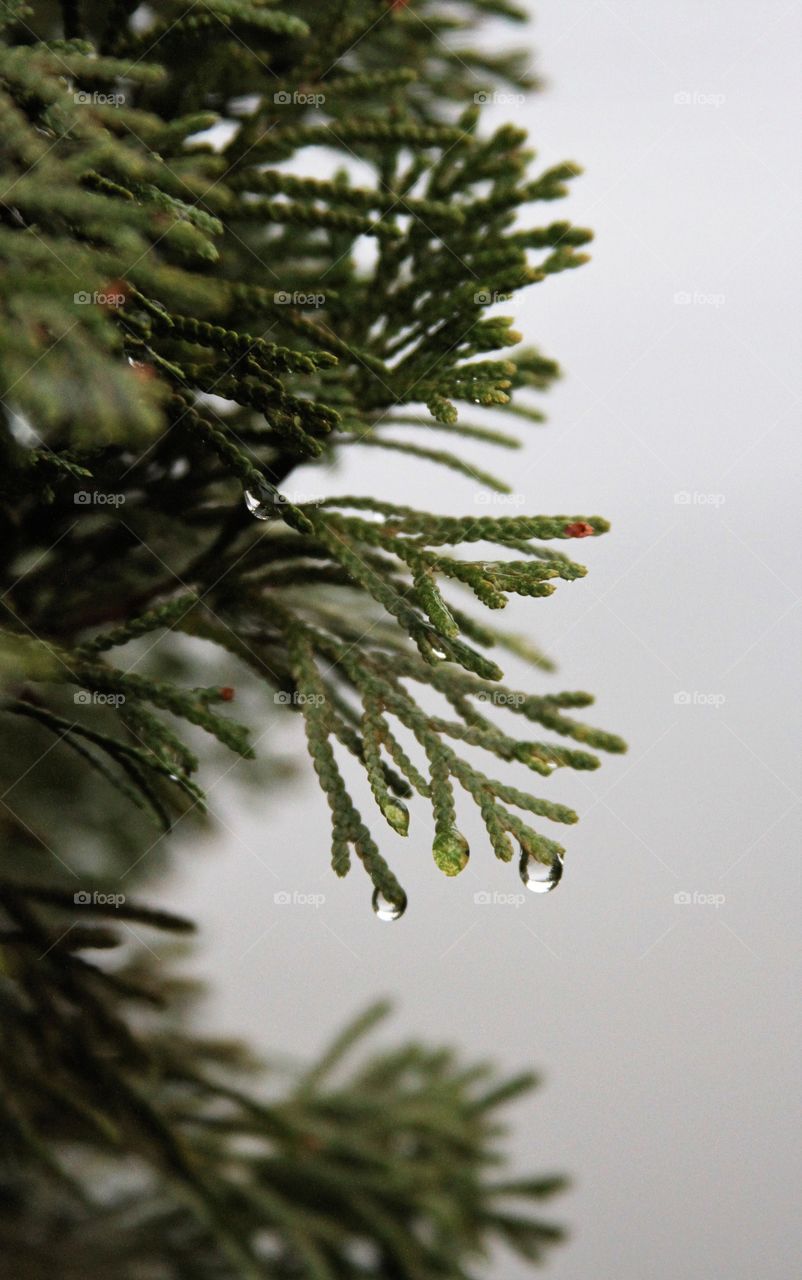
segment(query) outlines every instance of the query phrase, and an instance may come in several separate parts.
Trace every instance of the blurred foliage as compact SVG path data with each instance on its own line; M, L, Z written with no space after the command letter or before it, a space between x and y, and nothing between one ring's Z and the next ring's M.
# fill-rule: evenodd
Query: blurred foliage
M529 224L529 206L561 198L578 169L568 162L532 176L533 154L517 126L483 130L482 105L536 87L521 49L498 53L487 22L524 16L504 0L347 0L282 8L271 0L5 2L0 10L0 745L0 1075L1 1079L0 1277L165 1280L205 1277L466 1277L499 1241L536 1262L559 1233L525 1206L558 1189L558 1179L496 1181L496 1107L531 1082L507 1082L419 1044L373 1055L338 1078L329 1072L379 1014L369 1011L324 1061L268 1099L242 1049L195 1036L165 956L154 965L143 931L188 932L190 924L129 897L129 887L164 870L165 835L205 823L199 768L212 775L224 753L252 760L255 722L261 765L237 771L261 788L286 775L286 762L271 754L271 725L290 712L302 714L311 757L332 813L332 866L343 876L355 854L369 875L378 909L401 915L406 896L350 795L337 756L342 748L360 761L382 820L405 836L415 792L431 806L437 867L457 876L470 854L456 823L455 782L477 803L496 857L560 877L564 848L512 811L571 825L574 810L487 775L461 752L474 748L547 779L556 768L595 769L598 750L621 752L622 740L568 714L593 702L582 690L537 694L506 689L496 654L511 651L549 671L548 657L462 608L452 591L497 611L512 594L542 598L586 571L551 543L602 535L608 522L585 514L444 517L360 494L321 502L292 489L292 472L371 446L468 476L483 497L510 489L470 459L473 442L519 446L487 411L524 426L542 421L536 398L560 372L553 359L527 347L495 304L584 262L590 232L565 221ZM512 736L491 714L497 703L539 737ZM454 555L480 542L482 558Z

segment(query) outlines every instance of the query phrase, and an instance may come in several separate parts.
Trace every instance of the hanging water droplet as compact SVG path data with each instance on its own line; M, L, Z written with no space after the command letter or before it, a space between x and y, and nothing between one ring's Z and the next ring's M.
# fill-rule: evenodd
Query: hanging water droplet
M385 896L377 887L372 895L372 908L378 919L387 922L397 920L404 914L407 904L406 894L402 895L400 902L393 901Z
M433 856L437 865L444 874L452 877L458 875L467 865L470 855L469 845L464 836L455 827L448 830L442 831L436 836L433 845Z
M563 857L557 853L550 864L541 861L528 851L524 850L521 855L519 867L521 878L526 888L532 892L542 894L547 893L554 889L560 881L563 871Z
M406 807L399 799L389 799L384 801L381 807L387 821L394 830L401 835L406 836L409 828L409 812Z
M244 491L243 497L247 509L256 519L267 520L275 513L274 492L264 481L259 480L254 482L252 486Z

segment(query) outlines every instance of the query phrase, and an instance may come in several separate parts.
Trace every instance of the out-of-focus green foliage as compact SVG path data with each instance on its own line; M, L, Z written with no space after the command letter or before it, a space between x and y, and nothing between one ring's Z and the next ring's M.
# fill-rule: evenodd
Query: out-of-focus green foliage
M295 469L370 446L471 477L479 496L509 493L507 483L473 465L472 442L518 445L487 411L524 425L542 418L534 398L559 372L553 360L527 347L495 304L582 262L589 231L532 215L531 206L561 198L577 167L568 163L537 173L522 129L483 126L483 104L533 88L523 53L487 54L486 20L523 16L503 0L356 0L282 8L271 0L7 2L0 6L0 928L4 1161L0 1168L0 1241L22 1280L52 1274L144 1280L189 1276L464 1277L494 1237L537 1259L555 1231L504 1207L506 1192L539 1197L553 1182L496 1187L487 1177L495 1099L448 1056L417 1047L379 1058L335 1089L317 1072L270 1107L241 1090L233 1050L194 1040L157 1008L169 994L162 975L115 951L130 927L184 928L148 906L107 901L145 854L152 875L172 823L203 820L199 766L209 747L254 756L247 701L268 692L276 716L301 712L315 769L331 809L333 869L344 875L356 854L383 909L399 915L406 895L350 794L336 753L349 751L364 769L381 820L405 836L415 792L432 807L434 861L447 876L463 870L469 849L456 824L455 782L477 803L496 857L561 871L563 847L514 813L570 825L573 810L488 775L462 752L473 747L547 778L555 768L590 769L623 742L569 714L593 701L585 692L517 692L504 686L497 653L512 650L548 670L546 657L462 607L460 590L495 611L513 594L542 597L586 570L550 544L603 534L606 520L579 514L444 517L367 494L319 501L293 487ZM526 722L520 737L499 723L498 705ZM236 680L240 723L229 713Z

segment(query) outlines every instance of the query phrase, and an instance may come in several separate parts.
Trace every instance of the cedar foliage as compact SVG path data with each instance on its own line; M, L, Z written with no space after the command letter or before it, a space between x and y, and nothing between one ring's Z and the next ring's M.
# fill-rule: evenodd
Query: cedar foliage
M495 418L539 422L535 396L559 374L554 361L528 347L493 304L582 262L590 233L561 220L529 226L529 205L561 198L577 167L567 163L538 174L520 128L482 129L483 86L532 87L522 54L483 54L483 21L522 16L506 0L300 3L285 12L271 0L5 2L0 8L0 384L2 828L1 1121L9 1152L0 1169L0 1239L24 1261L13 1275L47 1275L59 1240L58 1274L102 1277L347 1276L469 1277L473 1257L499 1236L533 1260L559 1232L506 1202L554 1191L556 1179L507 1184L487 1179L496 1107L522 1083L486 1084L447 1054L416 1045L374 1057L337 1084L328 1071L376 1017L371 1010L323 1062L270 1104L245 1087L241 1051L192 1036L175 1017L181 985L122 946L120 963L83 955L114 950L134 926L181 932L189 922L129 900L109 906L123 868L153 851L131 809L164 831L203 812L198 729L245 759L255 755L248 728L228 714L229 684L197 683L213 645L219 671L248 669L282 714L301 713L314 766L331 810L333 870L343 876L357 857L381 906L399 914L406 894L350 793L336 753L349 752L364 770L381 821L406 836L415 793L432 808L434 861L449 876L463 869L469 850L456 824L455 783L477 804L495 855L561 871L564 847L512 811L570 825L574 811L485 774L464 752L474 748L547 777L556 768L591 769L623 742L569 714L593 701L585 692L520 693L506 688L495 654L506 647L548 670L547 658L451 599L457 587L491 610L584 576L584 567L549 543L603 534L606 520L581 514L444 517L363 494L315 501L292 489L295 469L370 446L455 470L493 491L508 487L470 462L471 440L517 446ZM495 700L526 722L514 737L489 713Z

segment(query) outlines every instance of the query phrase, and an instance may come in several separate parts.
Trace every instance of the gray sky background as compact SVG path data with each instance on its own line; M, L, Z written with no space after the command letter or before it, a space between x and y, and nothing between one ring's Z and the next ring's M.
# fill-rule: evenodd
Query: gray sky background
M544 1088L511 1113L515 1159L522 1170L568 1170L577 1184L551 1211L574 1231L545 1272L556 1280L788 1279L794 1255L792 1196L798 1183L799 1027L792 993L798 971L799 871L793 837L797 788L799 485L795 455L799 357L799 169L791 136L800 101L798 3L538 0L536 25L525 34L549 87L521 104L496 104L489 116L527 125L543 167L569 157L586 166L568 202L534 208L537 222L567 217L596 231L592 264L534 287L514 306L519 329L563 365L567 376L545 402L550 424L529 430L523 454L472 446L469 456L511 478L526 507L484 509L602 513L614 523L610 536L575 547L591 574L547 600L511 603L504 621L527 632L559 659L560 673L547 677L508 663L509 683L532 688L588 688L599 695L587 718L628 738L632 750L594 774L549 778L543 791L580 809L581 824L568 832L566 874L558 892L520 904L477 905L476 892L519 893L516 867L497 864L470 809L471 864L463 877L447 882L431 863L429 815L417 807L408 840L384 840L411 897L404 921L382 926L370 912L368 882L358 867L341 883L328 870L328 811L302 753L301 727L283 711L269 740L302 763L296 782L245 804L228 780L214 787L211 805L225 825L207 850L184 850L169 897L203 924L202 967L215 985L208 1012L217 1027L246 1034L266 1048L308 1057L352 1014L377 995L392 994L399 1010L386 1036L426 1035L513 1070L534 1064L545 1073ZM366 449L335 474L316 473L313 485L333 491L370 491L444 512L480 511L469 480ZM326 895L322 907L276 905L280 890ZM503 1261L492 1276L518 1280L530 1270Z

